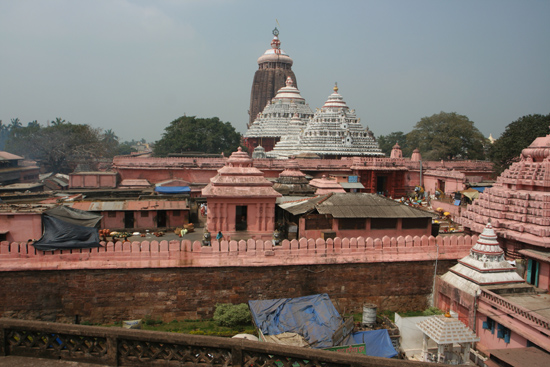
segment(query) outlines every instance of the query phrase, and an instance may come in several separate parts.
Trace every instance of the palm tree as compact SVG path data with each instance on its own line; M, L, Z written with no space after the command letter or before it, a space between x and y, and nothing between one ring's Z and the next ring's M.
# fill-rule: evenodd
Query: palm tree
M108 144L117 144L119 139L112 129L109 129L104 132L104 136L103 141Z
M9 130L15 130L13 129L21 128L23 126L19 118L13 118L15 119L11 119L11 124L9 128L11 129Z
M36 121L38 120L34 120L30 122L29 122L27 126L28 127L39 128L40 126L40 124Z
M66 124L66 120L63 119L59 117L57 117L54 122L53 120L52 123L51 121L52 126L59 126L64 124L65 122Z

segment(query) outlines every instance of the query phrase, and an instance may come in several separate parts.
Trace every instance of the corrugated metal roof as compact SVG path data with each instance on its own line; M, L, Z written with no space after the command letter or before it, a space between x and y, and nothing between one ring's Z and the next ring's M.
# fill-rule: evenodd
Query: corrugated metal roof
M340 185L345 189L363 189L364 187L361 183L343 182L341 182Z
M357 193L349 193L345 194L335 194L315 207L320 214L329 214L336 218L433 218L431 213L399 203L393 200L375 194Z
M88 211L142 211L165 210L188 210L186 201L105 201L103 202L75 202L71 207Z
M296 201L292 202L286 202L278 205L283 209L289 212L294 215L303 214L315 208L318 203L324 200L332 195L332 193L324 195L315 197Z

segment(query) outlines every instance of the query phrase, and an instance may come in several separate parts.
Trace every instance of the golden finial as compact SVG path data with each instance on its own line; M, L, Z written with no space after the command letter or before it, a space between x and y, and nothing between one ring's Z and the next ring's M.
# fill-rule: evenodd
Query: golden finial
M338 91L337 81L336 83L335 81L335 85L333 89L336 94Z

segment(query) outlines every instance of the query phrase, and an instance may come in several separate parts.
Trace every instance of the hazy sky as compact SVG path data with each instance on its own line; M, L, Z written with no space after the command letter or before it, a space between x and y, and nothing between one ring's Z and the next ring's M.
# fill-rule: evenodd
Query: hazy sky
M166 0L146 1L114 0L0 0L0 118L5 123L18 116L25 127L29 121L36 120L43 125L57 117L76 123L112 130L123 140L142 139L157 141L171 121L185 114L201 117L216 117L232 123L241 134L246 131L251 86L258 59L269 46L275 25L280 31L281 48L291 56L301 94L313 109L323 106L336 81L344 99L376 136L396 131L409 132L422 117L445 111L467 115L484 134L498 137L507 125L525 114L550 114L550 1L463 0L345 1L237 1Z

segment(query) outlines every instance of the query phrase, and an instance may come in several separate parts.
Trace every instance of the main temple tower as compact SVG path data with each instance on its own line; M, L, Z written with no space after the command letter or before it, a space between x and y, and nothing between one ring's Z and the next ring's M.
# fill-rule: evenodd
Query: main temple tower
M271 42L271 49L268 49L257 61L259 67L255 74L252 86L251 93L249 113L249 122L247 127L249 127L266 105L276 94L278 90L285 86L287 77L291 77L294 82L294 86L297 88L297 81L292 69L293 60L280 47L279 32L276 27L273 31L274 38Z

